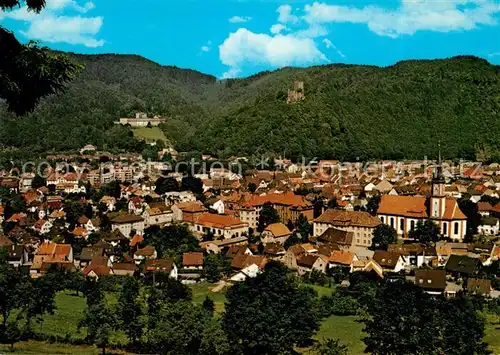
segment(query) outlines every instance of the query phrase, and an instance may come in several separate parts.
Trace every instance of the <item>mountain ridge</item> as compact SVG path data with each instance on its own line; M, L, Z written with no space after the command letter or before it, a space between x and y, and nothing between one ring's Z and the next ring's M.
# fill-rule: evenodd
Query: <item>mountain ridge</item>
M210 152L224 156L270 152L298 156L347 159L392 158L419 158L436 153L438 139L443 142L443 153L449 157L472 158L479 152L491 156L500 144L500 67L474 56L458 56L446 59L405 60L386 67L343 64L329 64L304 68L290 67L258 73L247 78L219 80L214 76L189 69L161 65L141 56L112 54L88 55L67 53L86 67L62 94L44 99L36 110L26 118L15 118L0 106L0 143L5 146L18 148L23 154L75 150L88 143L112 150L140 150L144 147L134 141L130 129L112 125L117 118L131 116L138 110L170 117L161 127L169 139L175 142L177 150ZM286 104L286 95L294 80L304 81L305 100L295 104Z

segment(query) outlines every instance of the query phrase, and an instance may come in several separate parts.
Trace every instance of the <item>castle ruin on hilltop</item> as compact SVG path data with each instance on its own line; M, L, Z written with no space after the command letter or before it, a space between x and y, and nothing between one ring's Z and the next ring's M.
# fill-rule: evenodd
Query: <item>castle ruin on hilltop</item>
M302 81L296 81L296 79L293 83L293 90L288 90L287 103L289 104L296 103L305 99L304 90L304 82Z

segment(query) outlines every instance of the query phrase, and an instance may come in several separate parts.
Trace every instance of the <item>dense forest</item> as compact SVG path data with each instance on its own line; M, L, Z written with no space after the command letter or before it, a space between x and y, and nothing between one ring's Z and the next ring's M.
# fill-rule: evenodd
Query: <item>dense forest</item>
M214 77L190 70L162 66L141 57L124 55L70 55L75 61L84 65L84 69L62 94L44 99L31 115L24 117L14 117L0 102L0 148L5 156L34 156L59 151L74 151L89 143L110 151L126 150L141 151L144 147L133 138L130 128L112 125L118 118L131 116L137 111L168 116L168 121L160 127L178 151L200 151L224 155L274 153L293 157L306 156L349 160L375 158L419 158L436 155L438 139L442 144L443 154L448 158L474 158L479 154L482 158L497 160L500 142L500 67L476 57L458 57L442 60L406 61L384 68L365 66L336 64L306 68L285 68L272 72L264 72L247 78L219 81ZM295 104L286 104L287 89L291 89L294 80L304 81L305 100Z

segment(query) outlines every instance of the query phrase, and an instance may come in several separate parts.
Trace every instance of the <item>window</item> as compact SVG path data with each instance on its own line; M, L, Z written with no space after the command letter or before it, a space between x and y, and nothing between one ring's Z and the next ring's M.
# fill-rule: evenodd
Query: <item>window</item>
M394 219L392 216L390 219L390 225L393 229L394 227Z
M400 230L404 231L404 218L401 218L400 221Z
M460 223L456 222L454 224L454 234L458 234L459 232L459 224Z
M443 223L443 234L446 235L447 235L447 223Z
M384 218L384 216L380 216L380 219L382 223L385 223Z
M412 220L410 223L410 229L413 230L415 226L415 221Z

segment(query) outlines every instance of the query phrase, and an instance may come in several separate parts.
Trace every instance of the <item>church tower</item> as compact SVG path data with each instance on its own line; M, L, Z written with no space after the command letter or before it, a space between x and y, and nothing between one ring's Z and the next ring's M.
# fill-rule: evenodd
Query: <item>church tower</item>
M444 215L446 198L445 193L445 179L443 173L441 157L440 144L439 145L439 151L438 164L434 169L432 181L431 194L430 212L430 217L440 219Z

